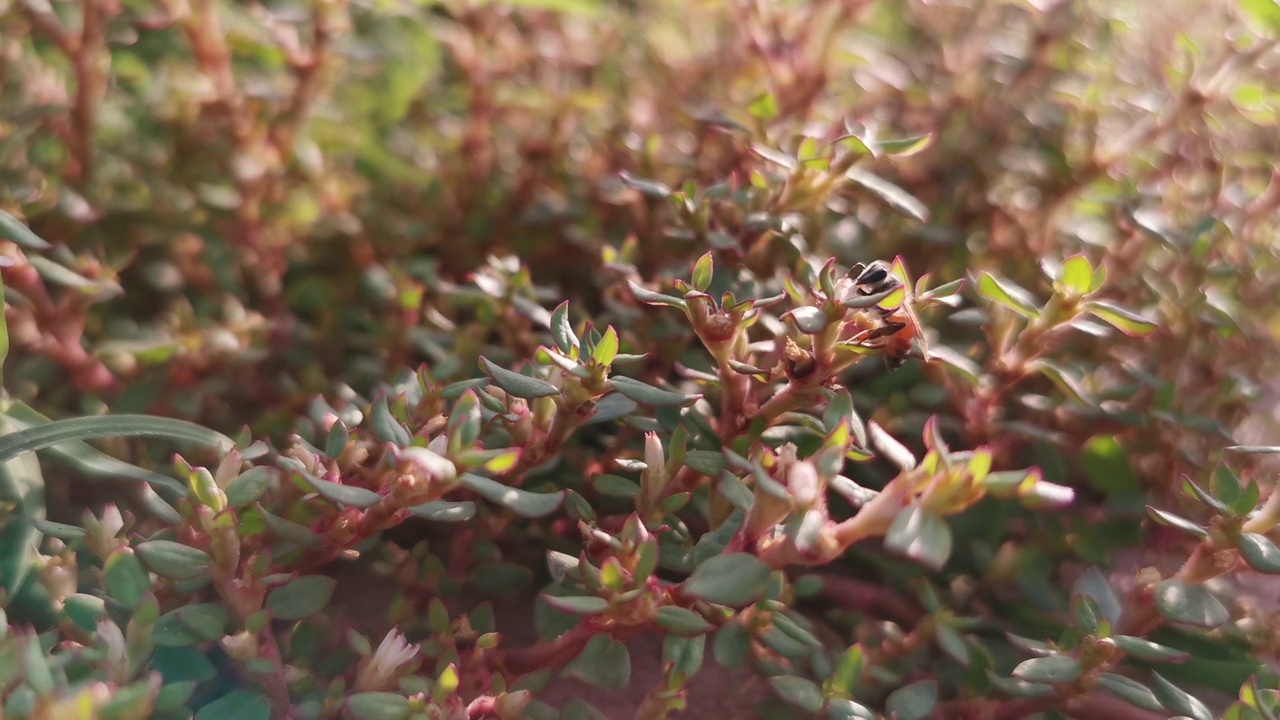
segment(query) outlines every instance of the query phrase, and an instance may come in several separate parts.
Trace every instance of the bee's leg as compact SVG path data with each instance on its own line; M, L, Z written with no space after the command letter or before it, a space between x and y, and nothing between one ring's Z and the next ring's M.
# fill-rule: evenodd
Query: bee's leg
M905 323L895 322L889 322L868 332L868 339L873 339L889 337L901 331L906 327Z

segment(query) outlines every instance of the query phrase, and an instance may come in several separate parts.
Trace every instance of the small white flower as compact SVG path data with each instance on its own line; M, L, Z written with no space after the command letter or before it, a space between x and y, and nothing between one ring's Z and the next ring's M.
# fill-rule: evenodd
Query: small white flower
M663 447L656 431L646 433L644 460L649 469L658 470L665 466L665 461Z
M820 478L816 467L813 462L806 460L792 466L788 478L790 489L792 496L801 507L808 507L816 501L819 492Z
M108 503L103 510L100 522L105 538L113 538L117 536L122 529L124 522L121 514L116 504Z
M358 691L367 691L385 687L395 678L395 673L401 666L414 660L421 647L417 644L410 644L399 630L391 629L363 668L359 671L355 685Z

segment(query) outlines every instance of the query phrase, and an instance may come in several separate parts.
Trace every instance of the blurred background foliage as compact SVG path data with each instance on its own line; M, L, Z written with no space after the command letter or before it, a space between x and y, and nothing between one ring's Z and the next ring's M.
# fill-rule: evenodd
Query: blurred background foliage
M1084 565L1114 562L1120 574L1179 557L1176 532L1142 522L1146 503L1196 515L1179 478L1206 476L1229 444L1275 444L1280 275L1275 238L1280 217L1280 53L1275 52L1280 13L1273 2L978 0L649 1L527 0L512 4L454 1L0 0L0 208L25 221L44 244L7 225L5 294L12 349L5 377L10 394L51 417L138 411L188 419L233 435L247 424L255 436L317 435L316 395L336 405L372 395L401 371L425 363L443 384L481 376L480 355L510 366L531 356L561 299L601 327L616 325L625 352L646 353L645 376L675 380L677 366L706 367L690 327L636 303L624 281L670 282L712 249L718 287L782 289L783 276L813 277L813 258L851 263L900 256L913 277L969 281L953 308L931 307L922 318L943 358L890 373L864 362L846 380L860 411L914 448L931 414L963 448L991 445L1002 467L1033 464L1084 500L1075 512L1044 518L970 513L953 521L982 564L1017 540L1016 593L989 576L997 606L1065 610L1067 580ZM1107 272L1099 297L1159 325L1141 339L1089 319L1072 322L1072 332L1020 332L1017 297L1041 307L1062 260L1078 253ZM1247 653L1275 654L1274 609L1252 606L1258 627L1204 663L1169 671L1233 694L1252 669ZM117 441L109 450L139 465L162 468L169 459L144 443ZM983 301L981 272L1014 289L1009 304ZM1231 465L1246 479L1266 479L1264 456L1235 456ZM832 173L831 146L857 154L855 174ZM588 433L570 464L580 473L594 442Z

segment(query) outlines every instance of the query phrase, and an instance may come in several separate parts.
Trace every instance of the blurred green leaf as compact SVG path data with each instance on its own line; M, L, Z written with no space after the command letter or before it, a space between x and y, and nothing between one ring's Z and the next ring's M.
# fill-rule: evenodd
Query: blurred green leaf
M844 175L847 179L871 192L896 212L921 222L927 222L929 218L928 208L919 200L898 186L881 177L859 167L853 167Z
M663 629L676 635L685 636L702 634L713 628L700 614L683 607L668 605L658 608L655 614L654 621Z
M565 492L563 490L550 493L536 493L505 485L494 480L470 473L463 473L461 477L463 485L490 501L506 507L522 517L534 518L543 517L555 511L563 501Z
M1127 654L1144 661L1153 662L1172 662L1184 659L1190 656L1188 652L1160 645L1145 639L1123 635L1116 635L1111 638L1119 648Z
M766 590L772 570L753 555L745 553L731 553L710 558L699 565L680 587L683 594L717 604L738 607L749 604L759 598Z
M913 505L900 511L889 528L884 541L886 549L903 555L922 564L931 570L938 571L946 564L952 549L952 537L950 528L945 520L917 505Z
M1164 707L1176 713L1198 720L1214 720L1211 712L1203 702L1180 689L1157 673L1153 673L1155 683L1152 688L1155 696Z
M622 690L628 685L631 673L630 654L625 645L617 640L601 635L596 635L591 638L577 658L565 666L561 675L579 679L593 686L608 690Z
M687 678L697 673L701 668L704 659L706 636L701 634L690 637L684 637L676 635L666 635L663 640L663 664L671 663L676 671Z
M412 514L427 520L438 522L464 522L472 519L476 513L476 504L470 501L455 502L438 500L408 508Z
M1159 327L1156 323L1138 314L1108 302L1095 300L1083 303L1081 307L1098 318L1105 321L1129 336L1142 337L1151 334Z
M1146 509L1149 516L1158 523L1164 525L1169 526L1199 537L1207 537L1208 531L1203 527L1191 521L1163 510L1158 509L1148 505Z
M811 681L804 678L793 676L775 676L768 679L775 692L788 702L809 713L816 713L823 705L823 695L821 689Z
M1112 673L1103 673L1098 676L1097 682L1100 686L1130 704L1151 712L1162 712L1164 708L1151 690L1138 682L1123 676Z
M196 713L195 720L225 720L230 717L239 720L271 720L271 707L268 698L257 690L235 690L204 706Z
M1091 485L1097 490L1111 494L1130 493L1139 490L1139 485L1125 451L1113 435L1097 435L1087 441L1081 450L1079 457L1080 464Z
M135 554L127 549L121 549L110 555L104 567L104 585L109 595L127 608L133 609L141 602L143 595L150 590L150 579Z
M637 402L657 407L690 405L702 396L699 394L687 395L658 388L625 376L614 376L609 379L610 384L621 394Z
M1057 272L1056 283L1067 295L1074 297L1081 297L1089 294L1092 290L1094 271L1088 260L1082 255L1077 254L1069 257L1063 261Z
M327 606L337 585L336 580L330 577L314 575L301 577L272 590L267 598L266 606L275 618L290 621L296 621L319 612Z
M384 692L364 692L348 696L344 701L347 712L358 720L404 720L410 716L411 712L408 699L396 693Z
M64 442L110 437L145 437L186 442L213 448L224 453L234 448L234 441L220 433L190 422L176 419L144 415L113 415L107 416L73 418L53 421L46 425L31 427L0 437L0 461L6 461L24 452L39 451Z
M731 621L722 626L716 631L712 646L714 659L722 666L729 668L738 666L745 660L750 649L751 637L745 627L739 622Z
M512 396L528 400L559 395L561 391L549 382L505 369L493 363L486 358L480 357L481 367L493 378L495 384Z
M1025 660L1014 668L1012 675L1016 678L1028 682L1052 685L1070 683L1078 679L1081 675L1083 670L1078 660L1069 656L1057 654Z
M885 707L886 711L899 720L925 720L933 710L938 698L938 682L934 680L923 680L906 685L895 690L886 698Z
M1039 316L1039 306L1028 292L1011 281L1007 279L986 271L979 272L976 285L979 295L988 300L1004 307L1028 319L1033 319Z
M212 561L211 556L202 550L179 543L165 540L154 540L139 544L136 548L137 557L153 572L163 577L179 580L192 579L207 574Z
M50 249L50 244L31 231L25 224L9 213L0 208L0 239L10 240L23 249L40 251Z
M1190 584L1178 579L1168 579L1159 584L1154 592L1154 605L1162 616L1172 621L1213 629L1229 621L1230 615L1226 608L1205 587Z
M1249 566L1260 572L1271 574L1280 574L1280 549L1268 538L1262 535L1253 533L1242 533L1239 539L1239 549L1241 556Z

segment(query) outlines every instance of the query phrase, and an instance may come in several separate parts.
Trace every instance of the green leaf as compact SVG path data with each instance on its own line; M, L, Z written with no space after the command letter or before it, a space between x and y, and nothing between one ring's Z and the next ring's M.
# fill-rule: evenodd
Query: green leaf
M229 620L229 615L226 609L216 604L199 604L180 607L160 617L154 627L152 640L156 645L164 647L178 647L220 640L224 635L226 626Z
M1009 280L986 271L981 271L976 286L980 296L994 303L1002 306L1028 319L1033 319L1039 316L1040 311L1039 307L1031 295L1026 290Z
M264 509L259 505L257 508L273 533L282 540L304 547L320 547L325 539L310 529L292 521L277 516Z
M411 712L408 699L400 694L387 692L365 692L348 696L345 701L346 710L357 720L404 720L410 716Z
M898 157L908 157L916 154L927 148L932 143L933 137L932 133L895 139L878 140L876 144L880 150L891 156Z
M1260 572L1271 574L1280 574L1280 549L1268 538L1262 535L1253 533L1242 533L1239 539L1239 549L1241 556L1249 566Z
M608 690L622 690L629 684L631 669L629 652L623 643L603 635L597 635L592 637L577 658L566 666L562 674L566 677L575 677L593 686Z
M254 690L237 690L219 698L201 708L195 715L195 720L225 720L230 717L239 720L270 720L271 708L269 700L261 692Z
M656 623L665 630L676 635L687 636L703 634L712 628L712 625L696 612L683 607L669 605L658 608L654 618Z
M1132 705L1153 712L1162 712L1164 708L1151 690L1138 682L1123 676L1111 673L1101 673L1097 679L1097 683L1111 693Z
M922 680L899 688L891 693L886 700L885 709L891 717L896 717L896 720L924 720L929 716L937 702L938 694L937 680Z
M1158 612L1168 620L1194 625L1211 629L1219 627L1229 621L1230 615L1227 609L1205 587L1190 584L1178 579L1170 579L1158 584L1154 594L1154 604Z
M828 720L878 720L880 716L865 706L848 699L836 697L828 700Z
M772 570L753 555L746 553L732 553L713 557L697 566L693 573L679 586L684 594L714 603L739 608L756 600L767 590Z
M258 466L249 469L228 483L225 492L228 505L234 508L244 507L253 504L262 498L269 486L273 473L272 469L262 466Z
M771 93L763 93L751 101L748 105L747 110L750 115L763 121L767 121L771 120L777 116L779 111L775 99Z
M1081 305L1083 309L1120 330L1127 335L1138 337L1142 337L1150 334L1158 328L1157 323L1138 314L1108 302L1095 300L1086 302Z
M663 305L675 307L682 309L687 309L688 305L683 299L668 295L648 290L628 280L628 284L636 299L644 303L652 305Z
M1227 505L1201 487L1189 478L1184 476L1180 488L1185 495L1195 498L1219 515L1230 515L1231 513Z
M387 396L382 396L373 403L370 410L370 426L378 440L384 443L390 443L398 447L409 447L412 443L412 436L394 416L389 409Z
M213 558L204 551L180 543L164 540L154 540L137 545L136 552L139 558L151 571L163 577L178 580L193 579L207 574Z
M319 612L328 604L336 586L336 580L330 577L314 575L301 577L271 591L265 604L275 618L288 621L296 621Z
M1172 662L1186 659L1190 656L1189 652L1161 645L1141 638L1124 635L1116 635L1111 638L1119 649L1131 656L1147 662Z
M1073 682L1079 678L1083 671L1079 661L1074 658L1063 655L1050 655L1042 657L1032 658L1022 662L1012 672L1013 677L1027 682L1049 684L1061 684Z
M1097 567L1089 567L1075 582L1071 591L1071 595L1081 595L1092 598L1096 602L1101 619L1113 627L1118 625L1122 612L1121 602L1106 578Z
M964 640L954 627L939 623L936 628L936 639L938 646L958 663L963 666L968 666L971 660L969 650Z
M858 167L853 167L844 176L849 180L871 192L897 212L920 222L927 222L929 218L929 210L922 202L900 187L877 175Z
M144 488L140 498L144 507L157 518L172 524L181 523L181 515L171 506L158 498L152 488L169 499L184 498L188 493L187 487L176 479L112 458L82 441L68 441L46 448L46 454L51 456L88 476L107 477L145 482L150 488ZM20 401L9 405L6 422L22 428L47 425L51 420Z
M575 347L580 346L580 342L572 328L568 316L569 301L563 301L551 314L550 328L553 340L556 346L562 353L569 355Z
M722 666L728 668L736 667L744 661L749 653L752 640L749 633L741 622L731 621L722 626L715 634L712 647L714 659Z
M1139 484L1124 450L1114 436L1106 435L1098 435L1088 440L1080 452L1080 464L1091 485L1100 491L1111 494L1133 492L1139 489Z
M89 632L95 631L97 621L106 615L107 610L103 599L96 596L79 593L75 593L67 597L63 602L66 613L76 625Z
M1280 446L1235 445L1224 448L1225 451L1241 454L1280 454Z
M528 376L502 368L481 356L480 361L481 365L499 387L511 395L520 398L528 400L559 395L561 391L550 383L541 379Z
M642 194L648 197L659 199L664 199L668 197L672 194L671 188L665 184L658 181L636 178L625 172L618 173L623 183L632 188L637 190Z
M682 674L687 678L697 673L701 668L704 659L706 639L705 635L686 637L668 634L663 638L663 664L670 663L674 666L675 671Z
M50 248L50 244L31 231L28 226L13 215L0 209L0 239L10 240L23 249L32 250L46 250Z
M576 615L593 615L601 613L608 609L609 604L606 599L594 596L556 596L545 594L541 597L546 604L560 611Z
M592 478L592 485L597 492L610 497L633 498L639 495L640 487L636 482L626 478L611 474L599 473Z
M1274 37L1280 34L1280 3L1275 0L1236 0L1236 6L1242 16L1260 33Z
M470 501L455 502L439 500L408 508L411 514L430 521L441 522L464 522L473 518L476 513L476 504Z
M706 292L711 283L714 271L713 260L713 252L707 252L698 260L694 267L691 279L692 284L695 289L700 292Z
M618 352L619 346L619 339L616 330L611 326L609 326L599 342L595 346L592 356L595 361L601 365L607 366L611 365Z
M726 468L726 462L721 451L691 450L686 453L684 460L684 465L689 468L709 477L715 478Z
M1094 271L1088 260L1083 255L1077 254L1066 258L1058 269L1056 280L1057 287L1071 297L1082 297L1089 294L1092 290Z
M1097 602L1094 598L1084 595L1076 595L1072 599L1070 604L1076 627L1089 634L1096 634L1102 626L1102 612Z
M322 497L340 506L347 506L363 509L371 508L382 500L382 496L370 489L328 481L318 477L298 467L289 468L304 480Z
M494 480L470 473L463 473L460 479L464 485L488 500L503 506L523 517L530 518L544 517L555 511L562 503L564 496L564 490L548 493L536 493L505 485Z
M85 536L85 529L77 526L53 522L40 518L36 518L33 522L37 530L46 535L58 538L64 541L73 541L81 539Z
M214 448L223 454L234 448L234 441L222 434L191 422L170 418L129 414L73 418L53 421L44 425L28 428L0 437L0 463L26 452L39 451L64 442L111 437L147 437L185 442Z
M1061 364L1045 358L1038 358L1026 364L1028 369L1038 371L1055 385L1069 400L1086 407L1092 407L1096 404L1089 396L1077 372Z
M142 565L134 553L122 548L112 554L105 563L103 580L108 595L130 610L137 607L145 593L150 590L150 580Z
M798 707L809 713L815 713L823 706L823 695L821 689L813 682L805 678L793 676L775 676L768 679L775 692L789 703Z
M886 549L905 556L920 563L931 570L938 571L946 564L952 550L952 536L950 528L946 521L917 505L913 505L899 512L890 527L885 537L884 544Z
M1198 720L1213 720L1213 715L1204 703L1174 685L1158 673L1152 673L1155 683L1152 688L1155 696L1165 708L1181 715Z
M1195 535L1199 537L1207 537L1208 532L1205 528L1177 515L1146 505L1147 514L1156 522L1163 525L1175 528L1187 533Z
M700 394L688 395L658 388L625 376L610 377L609 382L619 393L636 402L657 407L690 405L703 396Z

